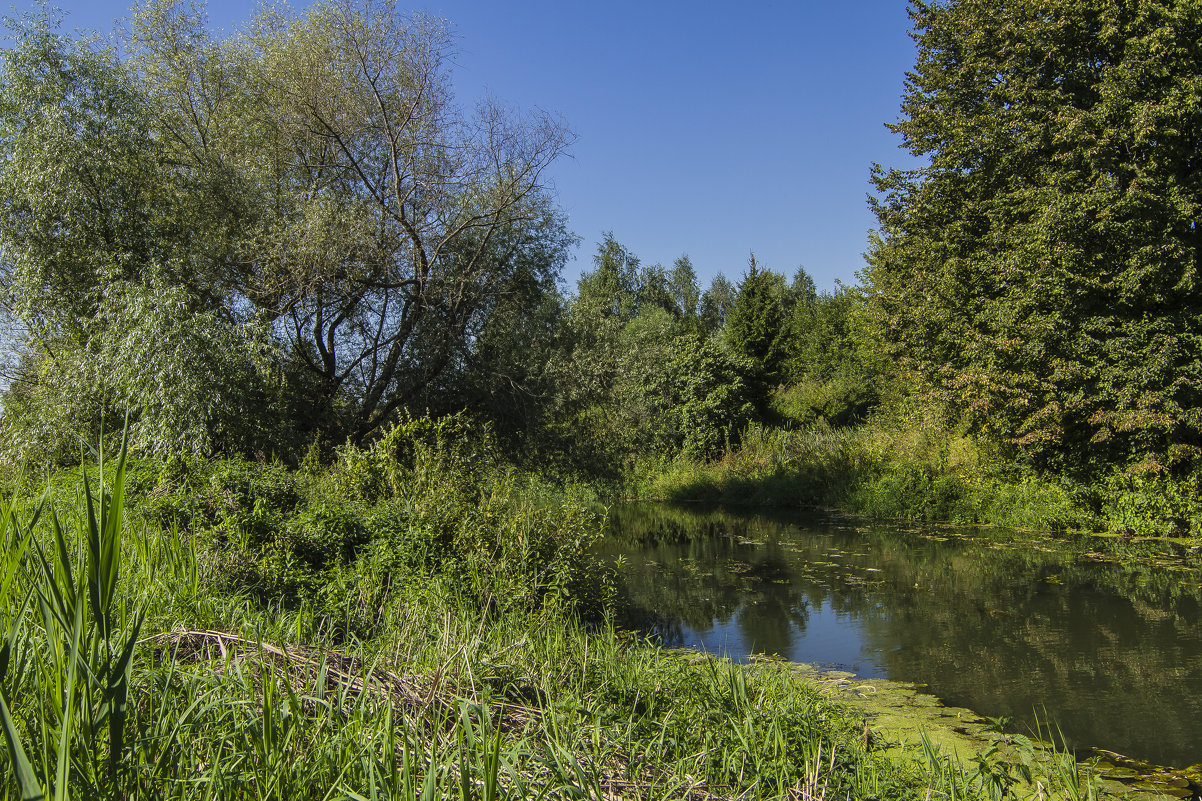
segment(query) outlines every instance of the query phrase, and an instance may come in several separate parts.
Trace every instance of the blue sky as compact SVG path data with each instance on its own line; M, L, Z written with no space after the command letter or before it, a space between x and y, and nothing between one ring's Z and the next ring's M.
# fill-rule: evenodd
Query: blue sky
M802 264L824 290L837 280L854 284L874 219L866 205L870 164L905 166L913 163L883 124L896 119L905 73L915 58L904 0L833 2L750 0L742 4L675 0L580 2L574 1L402 0L401 7L445 17L454 24L459 49L454 76L458 96L465 108L486 91L507 105L544 108L562 116L577 136L570 157L554 166L551 176L572 228L583 240L564 276L572 287L581 269L589 269L598 241L607 230L645 262L666 265L687 252L704 283L720 271L737 282L753 250L760 265L791 275ZM66 26L108 31L129 4L56 0L67 15ZM219 0L206 4L212 26L229 31L251 14L251 4Z

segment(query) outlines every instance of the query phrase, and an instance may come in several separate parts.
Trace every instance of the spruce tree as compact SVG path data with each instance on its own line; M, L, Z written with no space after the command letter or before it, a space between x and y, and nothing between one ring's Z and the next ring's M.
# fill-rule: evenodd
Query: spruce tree
M898 357L917 371L956 414L1038 464L1091 474L1120 462L1182 470L1202 450L1202 296L1197 281L1202 242L1202 5L1196 2L1092 0L1000 4L984 0L912 3L917 56L894 129L928 166L912 170L875 170L879 230L866 276L877 313Z
M725 336L731 350L748 361L752 371L748 381L757 409L762 415L766 412L771 393L782 377L786 348L786 316L779 288L782 282L779 277L769 271L760 270L752 253L747 273L739 286L726 323Z

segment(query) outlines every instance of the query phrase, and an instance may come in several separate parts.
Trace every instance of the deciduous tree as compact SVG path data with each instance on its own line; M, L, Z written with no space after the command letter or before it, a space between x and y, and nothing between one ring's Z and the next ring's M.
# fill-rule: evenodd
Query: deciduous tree
M695 325L698 319L701 293L699 287L696 272L688 256L683 255L676 259L668 275L669 288L683 321L689 325Z
M12 32L17 44L3 54L0 78L0 295L20 352L19 367L5 393L6 449L52 457L77 457L80 435L93 441L104 413L110 415L110 430L129 412L133 442L154 451L205 451L236 446L252 448L262 444L262 420L270 418L271 344L260 325L224 293L224 248L206 237L221 227L216 204L196 193L192 175L168 157L153 108L131 67L105 46L60 35L52 15L41 14L18 21Z
M518 113L488 99L466 116L452 99L449 71L452 43L444 23L403 15L390 0L332 0L299 15L268 8L237 35L216 40L191 6L165 0L145 4L134 19L128 58L59 34L48 21L15 30L18 46L6 55L0 95L0 221L6 306L27 332L28 365L97 363L101 374L115 376L119 404L144 396L137 418L151 419L160 407L148 381L171 393L190 391L229 400L244 392L231 387L249 374L275 379L284 419L305 438L363 441L404 407L439 389L448 373L464 368L492 313L552 287L573 240L545 184L545 170L572 140L563 122L544 112ZM190 425L227 431L220 408L239 415L246 403L205 404L211 415ZM222 438L188 436L186 449L245 447ZM134 297L159 329L140 329L125 311ZM164 422L154 447L177 449L182 438ZM142 342L148 350L131 363L120 342ZM190 373L183 354L205 355ZM192 343L174 355L164 350L186 340Z

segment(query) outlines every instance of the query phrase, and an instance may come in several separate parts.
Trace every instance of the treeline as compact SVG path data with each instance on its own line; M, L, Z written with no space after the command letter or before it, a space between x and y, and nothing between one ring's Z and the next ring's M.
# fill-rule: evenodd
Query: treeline
M334 3L297 15L266 11L235 37L214 39L199 15L175 3L152 3L135 14L121 49L64 34L46 12L17 22L0 71L0 208L4 300L14 352L3 408L10 457L74 462L80 445L127 421L134 446L149 454L257 454L295 463L314 449L328 459L339 446L367 444L405 414L467 412L492 426L514 456L537 468L617 481L637 455L717 457L754 421L772 419L776 387L810 376L847 375L855 355L841 344L855 314L851 290L821 297L803 270L791 281L752 262L737 285L719 275L703 292L687 256L669 268L644 265L609 234L574 292L564 292L558 277L575 241L541 176L573 138L563 124L544 114L514 115L490 104L460 116L450 94L448 33L430 20L404 17L389 5ZM860 386L847 398L815 398L812 417L852 423L868 406Z
M789 277L755 262L702 286L687 256L670 266L646 265L609 234L574 289L559 280L575 239L542 176L573 139L563 123L544 113L516 115L490 103L465 116L451 99L446 30L427 19L402 17L391 5L331 3L299 15L267 10L234 36L216 40L196 14L168 2L140 9L119 49L63 35L45 15L18 23L0 71L0 212L4 303L17 356L4 398L5 446L13 457L73 461L80 442L127 418L134 444L149 454L238 453L296 461L370 443L406 415L466 413L491 429L513 460L554 479L673 494L669 473L687 497L805 473L808 484L774 484L795 502L846 505L874 513L993 520L1010 487L1030 487L1055 514L1031 522L1183 532L1202 524L1196 465L1202 452L1202 307L1196 281L1202 250L1202 105L1202 11L1190 4L1071 1L1045 10L966 1L911 5L918 55L894 128L925 167L874 171L877 220L861 285L819 294L804 269ZM888 493L914 495L904 503L881 503Z
M621 481L638 460L714 459L736 445L749 424L826 423L840 425L862 421L880 394L870 356L857 347L858 327L865 323L862 295L851 288L820 294L803 268L790 280L751 261L736 285L719 272L703 291L688 256L682 256L669 268L644 264L608 233L572 294L549 297L536 337L500 321L475 343L484 380L441 411L467 406L487 419L515 452L525 453L539 467L555 459L566 472Z

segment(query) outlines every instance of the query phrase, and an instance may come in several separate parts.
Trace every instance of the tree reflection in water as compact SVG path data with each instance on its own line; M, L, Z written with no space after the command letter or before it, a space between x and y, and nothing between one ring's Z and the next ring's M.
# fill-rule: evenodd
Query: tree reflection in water
M853 668L865 675L924 682L949 703L1031 722L1034 713L1051 715L1074 745L1103 747L1155 762L1183 766L1202 762L1202 603L1198 574L1144 564L1097 563L1023 535L998 531L926 531L915 527L808 524L789 514L740 514L657 505L629 505L614 509L602 552L626 560L622 575L628 621L671 645L701 645L740 660L753 652L774 653L789 659Z

